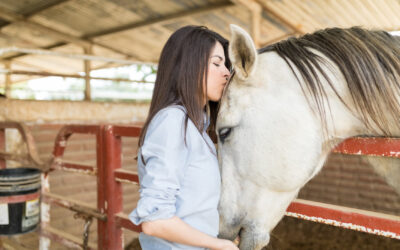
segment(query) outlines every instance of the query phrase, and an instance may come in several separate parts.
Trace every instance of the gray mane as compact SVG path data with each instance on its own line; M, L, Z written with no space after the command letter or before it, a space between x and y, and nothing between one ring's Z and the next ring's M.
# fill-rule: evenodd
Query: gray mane
M274 51L282 57L295 74L292 64L300 73L302 81L298 78L304 94L307 90L313 97L308 101L314 101L317 105L321 120L326 121L326 112L322 104L326 96L326 92L318 76L318 72L324 77L343 103L343 99L339 96L333 84L321 67L324 60L307 48L310 48L320 52L337 65L344 77L356 108L355 113L371 130L374 124L384 135L390 135L389 119L398 120L400 113L400 106L396 98L400 93L400 39L393 36L384 31L371 31L356 27L347 29L331 28L322 30L296 38L291 38L266 47L259 50L259 54L270 51Z

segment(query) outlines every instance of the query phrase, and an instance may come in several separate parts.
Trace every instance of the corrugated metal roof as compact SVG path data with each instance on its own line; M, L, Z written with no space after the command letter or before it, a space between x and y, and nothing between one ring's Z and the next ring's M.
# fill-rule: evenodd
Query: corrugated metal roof
M2 0L0 4L0 47L42 48L70 53L83 53L83 47L92 44L92 50L95 55L129 59L156 63L163 45L171 33L179 27L190 24L205 25L227 37L229 36L229 23L235 23L246 29L254 36L259 47L296 35L300 35L328 27L344 27L359 26L389 30L396 30L400 28L400 3L396 0L312 0L305 1L285 0L174 0L30 0L22 1ZM37 55L29 55L13 52L1 56L3 61L11 60L11 68L32 71L71 73L83 70L83 63L77 60ZM92 68L110 67L108 63L92 62ZM13 76L13 81L24 79L27 76Z

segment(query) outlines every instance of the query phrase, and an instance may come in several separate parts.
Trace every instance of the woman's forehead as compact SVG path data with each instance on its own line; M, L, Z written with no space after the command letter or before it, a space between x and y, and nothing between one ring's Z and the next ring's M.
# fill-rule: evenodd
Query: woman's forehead
M218 42L216 42L215 46L212 48L211 53L211 58L216 57L224 61L225 59L224 49L223 49L222 45Z

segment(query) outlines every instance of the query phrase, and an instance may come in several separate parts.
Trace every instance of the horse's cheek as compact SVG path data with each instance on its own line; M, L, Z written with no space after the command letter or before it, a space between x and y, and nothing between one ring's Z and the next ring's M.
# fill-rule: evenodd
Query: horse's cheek
M224 184L223 182L221 196L218 209L220 216L220 221L219 236L223 238L233 240L237 235L241 227L240 222L241 221L240 216L238 205L237 196L240 195L235 188L236 185L229 182L229 178Z

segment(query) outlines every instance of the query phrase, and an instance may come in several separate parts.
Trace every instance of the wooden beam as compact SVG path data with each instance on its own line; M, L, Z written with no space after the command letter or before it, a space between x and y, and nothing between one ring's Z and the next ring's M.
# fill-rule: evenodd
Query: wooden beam
M54 0L52 1L44 1L42 5L38 8L28 9L30 10L26 13L24 13L24 18L28 18L32 16L36 15L46 10L50 9L54 7L62 4L72 0ZM4 24L0 26L0 29L7 26L12 24L13 23L9 21L9 23L4 23Z
M20 22L29 23L31 27L39 31L48 32L57 38L67 42L76 44L82 47L86 47L95 45L126 56L126 59L138 60L143 61L144 59L119 50L115 48L93 41L93 39L99 36L108 35L154 24L168 22L189 16L204 14L205 13L222 9L233 6L232 2L222 3L214 4L192 10L185 11L178 13L167 15L163 17L153 19L129 24L99 32L88 34L80 38L71 36L44 26L35 22L27 20L24 16L16 14L0 8L0 17L11 22ZM27 55L22 53L20 54L11 56L2 59L15 59ZM51 48L56 48L64 45L67 43L60 43L55 46L51 46Z
M16 22L20 22L31 28L50 35L58 39L72 43L76 44L83 47L87 47L91 45L91 42L78 38L72 36L47 27L43 25L28 19L25 16L15 13L12 12L0 7L0 18L1 18L13 23Z
M142 27L161 23L174 21L178 19L190 16L200 15L206 13L223 9L234 5L230 2L222 2L224 3L209 4L206 6L177 13L167 15L162 17L150 19L151 20L145 20L140 22L136 22L128 24L106 30L85 35L84 38L93 38L101 36L108 35L129 30L131 30Z
M300 27L298 27L294 25L284 16L283 15L272 8L267 4L267 1L259 0L254 0L261 5L261 7L276 19L286 26L288 27L297 33L301 35L305 34L306 32Z
M27 18L38 14L42 12L60 5L70 1L73 1L71 0L54 0L50 1L43 1L43 3L37 8L29 9L29 12L25 13L24 14L25 18Z
M20 22L33 29L50 35L57 39L70 43L72 43L84 48L89 47L95 45L109 50L122 55L127 55L126 59L129 59L142 60L117 49L109 46L105 45L83 38L75 37L65 33L56 30L45 26L32 20L28 20L25 16L15 13L11 12L0 7L0 18L4 19L10 22ZM14 55L13 58L17 58ZM7 58L2 58L5 59Z

